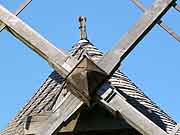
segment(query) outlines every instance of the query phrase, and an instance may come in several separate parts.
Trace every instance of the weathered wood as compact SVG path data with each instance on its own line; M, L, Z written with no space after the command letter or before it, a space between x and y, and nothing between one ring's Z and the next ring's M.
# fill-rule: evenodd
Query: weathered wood
M59 106L57 110L54 110L53 114L49 117L46 123L42 123L42 126L41 127L36 134L37 135L52 135L62 124L62 123L72 116L74 113L80 109L81 106L82 108L83 102L79 100L79 99L69 92L66 96L63 101L61 101Z
M123 96L118 93L113 87L111 87L107 84L102 86L104 90L102 92L101 89L97 92L97 95L102 98L101 99L97 98L97 100L111 112L115 114L118 112L120 113L120 114L128 123L129 124L142 134L147 135L167 135L167 133L154 123L145 116L140 112L128 103ZM59 123L60 126L63 123ZM75 99L78 100L78 99L79 98ZM68 115L71 116L73 115Z
M102 86L104 90L103 89L103 93L100 89L97 93L97 95L102 98L101 99L97 98L97 101L101 103L111 112L115 114L120 113L121 117L123 117L128 123L129 124L142 134L147 135L166 135L168 134L164 131L154 123L141 113L127 102L123 96L118 93L115 89L109 86ZM48 119L47 122L42 123L41 127L39 128L37 133L35 134L38 135L51 135L60 127L62 127L63 122L67 121L74 113L82 107L83 103L82 101L81 101L72 94L68 93L64 99L59 103L58 107Z
M20 12L21 13L22 10L29 5L32 0L25 0L18 8L15 12L12 13L17 16ZM0 25L0 33L6 26L6 25L2 23Z
M83 101L89 106L90 106L90 102L91 102L93 97L96 93L97 87L102 84L107 77L106 73L97 66L93 61L89 59L85 56L82 59L73 70L69 76L67 78L67 89L70 89L73 94L75 95Z
M104 132L104 133L109 131L113 132L114 131L127 130L134 129L126 123L124 119L120 117L118 118L113 116L111 112L105 108L105 107L98 104L96 104L87 109L85 109L80 112L72 117L71 119L66 122L68 123L63 124L63 126L60 130L59 132L63 133L64 132L69 132L78 134L90 132L94 132L92 131L99 133Z
M92 68L92 67L96 67L96 69L94 68L92 69L91 73L95 73L93 72L99 73L96 78L98 82L102 81L104 80L99 78L102 78L103 71L96 66L96 65L92 66L94 62L90 61L90 59L88 64L92 63L90 64L92 65L88 65L86 73L87 73L87 77L86 75L79 72L79 74L75 77L72 75L75 75L72 73L78 73L76 72L70 72L73 71L80 71L77 69L73 70L75 66L78 68L77 64L78 64L77 60L76 60L72 57L66 55L62 50L58 49L51 43L40 35L21 20L4 8L4 7L0 6L0 20L6 25L7 25L8 29L12 34L23 42L30 48L44 58L59 74L65 78L66 78L69 73L71 73L71 75L67 77L68 82L71 82L72 86L76 87L74 88L70 88L71 92L82 100L87 102L88 104L88 98L93 92L99 83L94 83L89 84L89 82L92 82L93 75L89 76L89 71L90 73L89 67ZM85 78L78 81L76 77L79 75L81 75L81 78ZM90 77L91 81L86 82ZM93 85L91 84L97 84L90 87L89 86L89 85ZM85 92L88 92L84 94L81 94ZM76 82L75 84L72 82ZM83 88L81 87L79 86L83 86ZM84 65L79 65L82 66Z
M158 23L160 27L170 34L173 38L175 38L179 43L180 41L180 36L175 32L167 25L166 25L161 19ZM146 11L146 7L138 0L131 0L132 2L144 12ZM175 4L177 5L176 2ZM173 6L176 7L178 6Z
M19 19L4 8L0 5L0 20L8 26L9 31L13 34L19 39L49 62L61 75L65 77L71 71L73 66L75 66L77 62L71 58L70 59L61 51L53 46L50 42L45 39ZM104 100L101 100L102 103L107 105L110 108L115 111L119 111L122 116L126 119L128 123L140 132L140 133L150 135L165 135L167 134L155 124L142 114L125 101L119 94L115 94L115 96L108 102ZM43 123L41 128L37 130L37 135L50 135L54 133L61 125L65 121L75 113L84 103L81 101L72 94L67 94L65 99L61 102L59 106L48 119L47 122ZM137 29L130 31L128 35L132 44L128 44L130 43L124 39L126 45L135 45L150 29L156 22L165 12L170 6L170 0L166 0L166 3L156 3L149 11L144 14L146 14L140 21L141 23L136 23ZM137 31L137 34L135 34L135 38L131 37L134 31ZM147 22L146 23L146 19L153 20L151 23ZM108 70L104 70L110 72L113 70L109 70L109 65ZM164 2L163 0L159 0L158 2ZM115 58L119 57L118 55L115 55ZM118 61L115 59L114 64ZM117 54L117 50L113 53ZM114 56L112 56L108 58L114 58ZM110 62L114 59L112 59L107 62ZM154 9L156 11L150 11ZM143 21L146 24L142 24ZM160 7L155 7L158 5ZM124 57L123 50L122 52ZM119 45L118 47L115 49L118 49ZM100 67L103 68L103 66ZM132 46L127 46L130 47Z
M25 134L28 135L34 134L35 135L51 135L68 119L83 105L83 102L82 102L72 94L69 91L66 96L63 98L64 99L55 106L57 107L53 109L52 112L48 113L48 116L47 113L37 114L39 115L28 116L26 120L25 121L25 127L24 125Z
M180 6L176 3L172 6L179 12L180 12Z
M168 10L176 0L156 0L152 6L148 9L146 10L144 14L124 36L123 36L118 44L108 52L106 53L102 59L98 62L97 61L97 65L101 68L108 74L110 74L119 67L120 62L130 53L133 49L142 39L152 28L160 19Z
M79 16L79 20L80 26L79 25L80 33L80 40L87 40L87 36L86 27L86 17L82 16Z
M24 43L30 48L46 60L56 71L64 77L68 76L67 75L77 63L77 62L75 59L71 58L64 53L64 52L57 48L51 43L43 37L17 17L10 12L1 5L0 6L0 21L5 24L8 28L8 29L13 35Z
M53 112L43 112L43 113L36 115L32 115L27 117L24 122L24 129L25 135L36 135L37 131L38 131L42 124L42 123L46 123L49 117L52 113Z
M176 134L180 129L180 123L178 123L169 135L176 135Z
M133 127L142 134L145 135L167 135L167 133L154 123L150 120L144 115L136 109L121 97L124 97L118 93L120 92L116 92L114 88L108 88L115 92L110 95L113 95L109 101L102 99L99 101L101 102L109 108L112 109L109 111L112 111L119 112L122 117Z
M16 16L20 13L21 13L21 11L29 5L32 0L25 0L14 13Z

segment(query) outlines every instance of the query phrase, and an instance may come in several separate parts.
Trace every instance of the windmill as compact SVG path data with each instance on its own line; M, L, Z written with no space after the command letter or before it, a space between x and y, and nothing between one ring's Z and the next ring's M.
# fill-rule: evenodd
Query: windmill
M142 39L153 27L154 25L158 24L175 38L179 41L179 36L167 27L160 19L172 6L179 10L175 0L156 0L150 8L145 9L143 5L136 0L135 2L145 13L135 24L122 38L118 44L104 55L99 61L93 61L85 55L82 59L78 60L71 55L69 57L64 51L60 50L17 17L15 16L22 10L19 10L14 14L10 12L2 6L0 6L0 18L2 29L7 28L5 29L42 57L55 69L58 74L62 76L67 88L70 92L66 95L63 102L56 102L56 107L53 111L46 114L27 117L25 124L25 134L49 135L57 132L64 122L69 120L74 114L80 112L85 108L90 108L96 103L104 107L116 117L121 117L125 119L129 125L130 125L140 133L150 135L164 135L168 134L156 124L126 101L123 95L117 91L115 87L111 86L107 81L115 72L119 68L120 64L124 59ZM81 45L90 43L87 38L85 22L87 18L83 17L79 17L81 35L79 43ZM179 124L173 129L172 134L178 132L179 128ZM23 7L29 3L26 1Z

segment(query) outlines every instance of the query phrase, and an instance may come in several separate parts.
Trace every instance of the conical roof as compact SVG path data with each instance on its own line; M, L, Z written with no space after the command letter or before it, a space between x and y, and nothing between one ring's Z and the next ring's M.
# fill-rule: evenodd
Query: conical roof
M64 83L63 78L58 74L54 70L47 79L37 91L28 103L22 108L20 112L18 112L16 116L0 134L1 135L24 135L24 121L27 116L35 114L39 114L43 112L47 112L51 111L54 106L56 102L58 102L64 98L67 93L68 89L64 87L62 87ZM124 74L122 72L118 70L113 75L109 80L109 81L113 87L115 87L117 91L123 95L129 103L145 115L160 127L168 133L170 133L177 123L162 110L149 98ZM85 55L90 59L94 60L92 61L97 61L102 57L103 53L98 50L94 45L87 40L80 40L78 43L73 46L69 53L69 54L77 59L80 59ZM176 134L180 135L180 131Z

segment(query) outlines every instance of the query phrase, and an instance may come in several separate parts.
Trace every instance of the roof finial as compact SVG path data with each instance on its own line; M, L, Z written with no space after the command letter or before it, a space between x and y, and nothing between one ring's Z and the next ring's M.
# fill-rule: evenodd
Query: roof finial
M86 25L86 17L82 16L79 16L79 20L80 26L79 25L80 33L80 40L88 39L87 38Z

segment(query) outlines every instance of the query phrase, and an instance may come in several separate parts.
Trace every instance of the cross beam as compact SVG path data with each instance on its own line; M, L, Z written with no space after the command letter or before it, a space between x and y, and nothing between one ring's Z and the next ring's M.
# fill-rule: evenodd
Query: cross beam
M48 41L27 25L21 20L11 13L6 9L0 5L0 21L6 25L11 33L23 42L29 47L36 52L51 64L56 71L64 77L66 77L77 63L77 61L72 58L70 58L63 52L56 48ZM127 45L126 51L130 50L130 48L132 49L131 45L135 45L157 22L160 18L171 6L171 4L176 0L157 0L153 6L148 10L146 11L144 16L136 24L137 28L134 28L125 35L126 38L121 41L120 45L123 45L122 41L125 41L124 44ZM155 131L157 131L156 135L166 135L166 133L150 120L134 108L132 111L132 106L126 102L122 104L117 106L119 108L116 108L111 104L106 101L108 106L113 109L116 109L120 114L122 113L126 118L127 122L140 132L140 133L150 135L155 135ZM54 132L62 123L64 119L65 115L59 116L59 111L52 116L53 119L49 121L53 123L53 125L48 125L48 133L50 134ZM113 66L117 66L118 62L117 61L117 56L119 56L118 50L112 53L115 53L115 57L110 56L114 59L105 59L109 62L113 61L112 67ZM131 116L127 116L124 114L129 114L129 110L131 115L136 114L135 116L138 116L138 122ZM116 68L114 67L109 70L109 65L107 69L106 67L105 70L109 74ZM126 55L126 52L120 50L120 55ZM72 104L77 103L81 100L77 98L78 101L74 100ZM68 115L65 117L69 117L72 115L68 109ZM144 129L143 123L150 128ZM104 68L100 61L100 68L104 70ZM120 107L125 108L129 108L121 110ZM133 37L133 32L138 32L134 35ZM119 45L114 48L119 49ZM78 107L82 106L80 102ZM128 37L130 41L126 41ZM57 120L55 123L53 120ZM42 132L39 133L44 135ZM110 50L110 55L112 52ZM55 127L52 126L56 124ZM119 99L118 101L122 102ZM95 65L91 65L94 67ZM76 110L76 108L73 109Z
M180 12L180 6L176 3L173 5L175 9L179 12Z
M120 114L129 124L143 135L167 135L167 133L158 126L155 124L153 122L140 112L127 102L123 96L118 92L117 93L116 89L110 86L109 88L108 86L108 90L110 94L109 98L110 97L112 96L114 98L110 98L109 102L107 97L103 97L100 101L102 104L107 106L107 110L109 108L115 112L119 112Z
M49 117L46 123L42 124L41 128L36 132L36 135L52 135L60 126L64 122L69 118L82 107L84 103L72 94L69 92L66 96L64 100L63 101L59 103L59 107L55 110L54 110L53 114Z
M165 24L161 19L158 23L160 27L166 31L167 32L179 42L180 42L180 37L177 33L176 35L176 31L175 33L167 24ZM138 0L131 0L138 8L144 12L146 11L146 7ZM178 8L178 6L175 2L175 6L173 5L177 10Z
M24 8L28 6L31 2L33 0L25 0L14 13L15 16L16 14L16 16L21 13L21 10L22 12ZM6 26L6 25L2 23L0 25L0 33Z
M168 10L176 0L156 0L152 6L144 12L144 14L124 36L123 36L118 44L108 52L106 53L102 59L98 62L97 61L97 65L103 69L107 74L112 75L110 74L114 72L113 71L117 70L121 61L125 60L124 59L135 47L143 38L153 27Z
M6 25L7 30L18 39L21 41L35 52L45 59L59 74L67 80L69 85L72 89L72 93L85 102L89 105L91 99L91 95L95 93L95 88L104 81L107 76L103 70L96 66L94 62L85 58L82 60L78 61L72 57L67 55L61 50L55 47L52 43L47 40L37 32L20 19L6 9L2 6L0 4L0 21L1 23ZM93 82L95 78L100 82L97 83L91 83ZM89 77L91 80L91 82L89 82ZM91 87L87 86L91 84ZM86 81L87 78L88 84Z
M72 88L72 93L82 100L88 104L89 104L89 100L91 100L90 95L93 91L94 89L90 91L88 86L84 85L85 80L82 79L85 78L95 78L95 75L97 76L97 80L100 80L102 84L102 80L107 77L101 77L101 81L98 75L100 74L92 74L90 75L92 76L85 76L81 73L83 72L86 74L87 70L91 72L92 71L92 72L97 71L97 73L103 70L99 70L98 68L92 61L88 60L91 65L91 66L88 63L88 68L86 68L86 59L78 61L72 57L67 55L61 50L55 47L52 43L47 40L37 32L20 19L6 9L2 6L0 4L0 23L6 25L6 29L13 35L18 39L21 41L35 52L45 59L59 74L67 80L68 80L68 86L71 84L74 84L69 87L75 87L76 89ZM92 70L88 70L89 66L92 68L93 66L93 71ZM82 71L82 68L78 66L83 66L84 70ZM93 88L97 86L95 84ZM81 80L76 80L79 79L81 78ZM89 73L87 73L87 75L89 75ZM80 74L81 76L80 78L79 76Z
M47 40L37 32L30 27L21 20L11 13L1 5L0 6L0 23L6 25L8 31L21 41L30 48L42 57L60 74L64 77L66 77L68 74L73 68L77 63L77 60L68 56L62 51L54 46L52 43Z
M97 91L97 96L96 101L101 104L105 107L111 112L116 113L118 112L130 125L142 134L145 135L167 135L167 133L155 124L144 115L127 102L123 96L118 92L117 92L115 88L114 88L108 85L110 84L106 84L101 87L102 89L106 88L106 89L105 93L101 92L101 89ZM56 132L59 127L62 127L63 123L82 107L83 103L76 97L72 94L68 93L65 99L61 102L59 106L50 117L49 117L47 122L42 125L40 129L36 132L36 135L51 135L55 132ZM110 97L110 101L109 99L108 97Z

